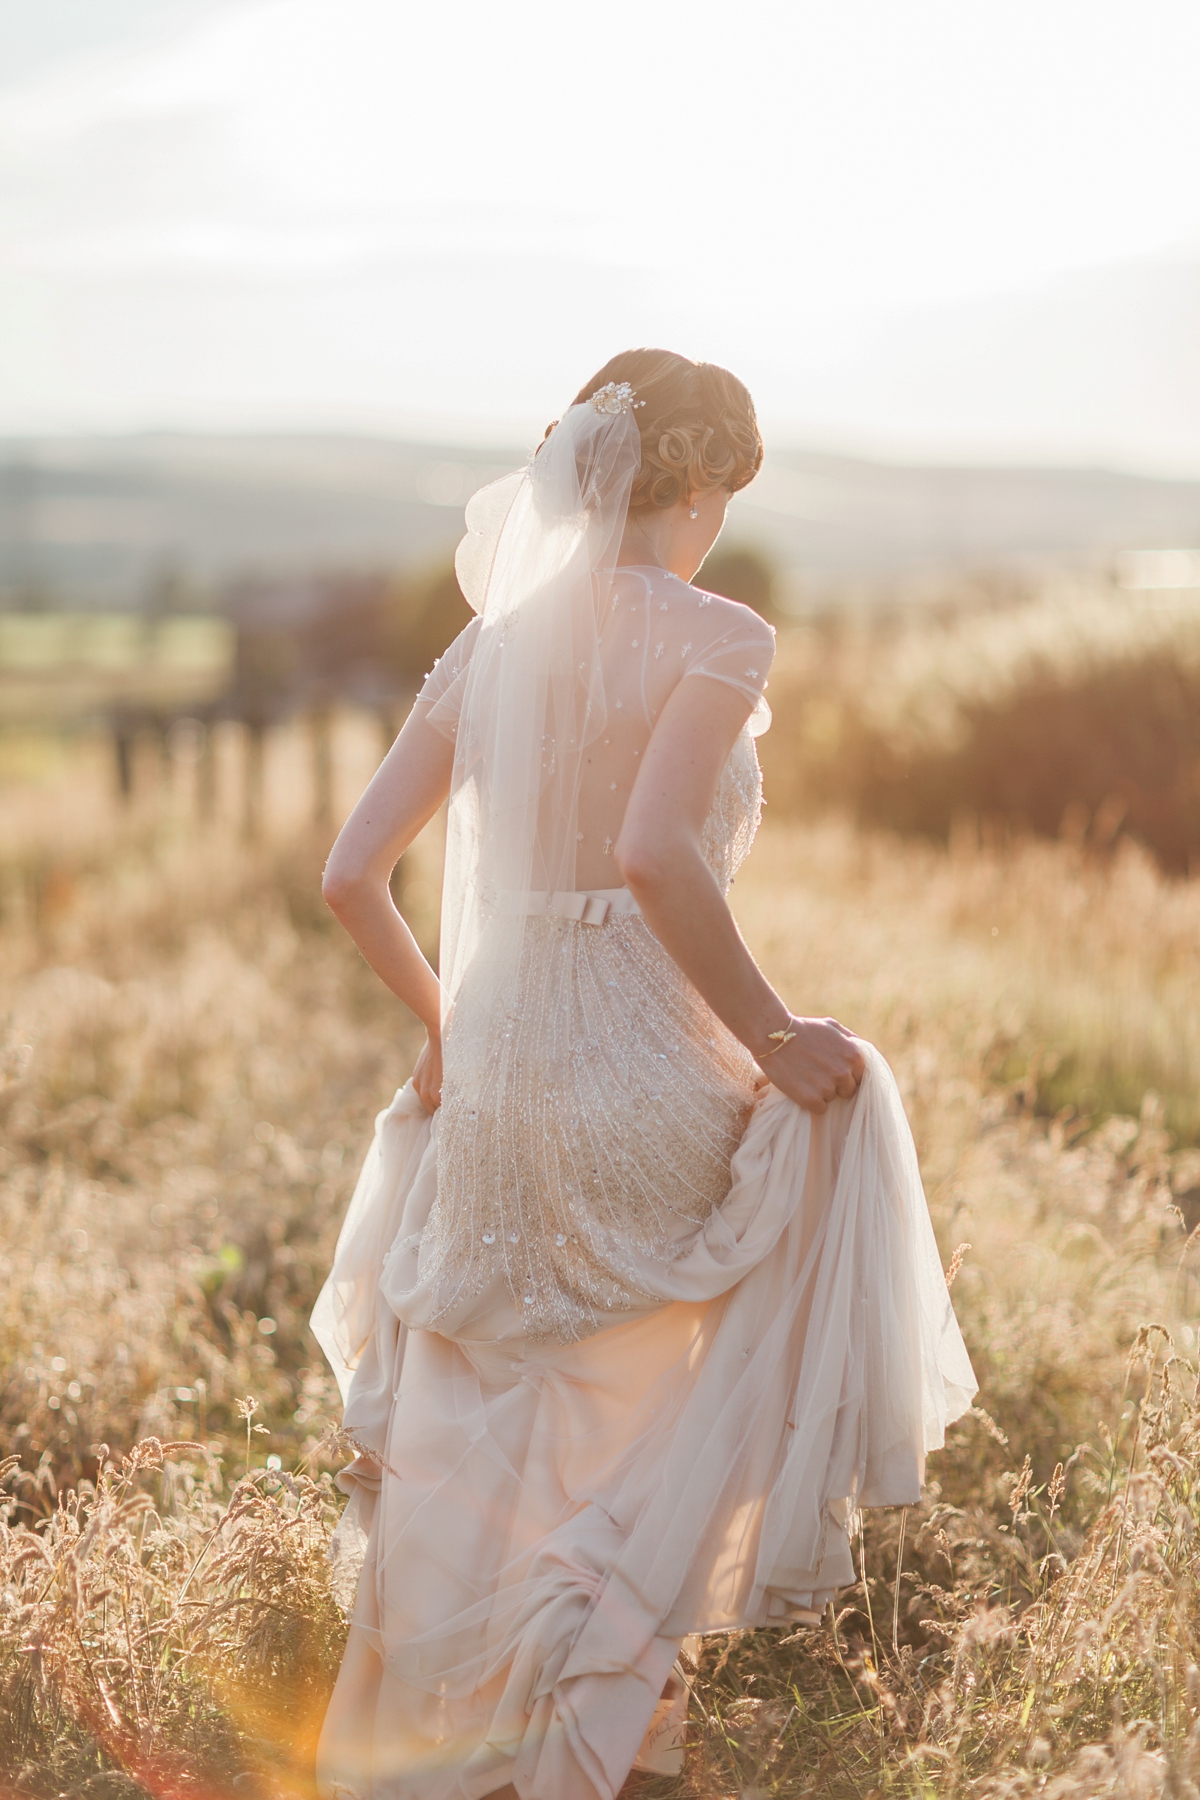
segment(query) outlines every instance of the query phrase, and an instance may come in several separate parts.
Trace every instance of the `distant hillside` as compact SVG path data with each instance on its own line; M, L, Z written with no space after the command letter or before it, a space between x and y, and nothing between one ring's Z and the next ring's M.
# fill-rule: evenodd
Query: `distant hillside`
M140 605L166 590L202 601L234 576L327 569L352 570L422 566L446 556L462 532L462 504L474 488L522 460L521 448L478 449L334 436L159 436L0 441L0 601L8 605ZM1149 479L1102 470L917 467L798 452L773 452L760 479L731 508L728 541L755 544L776 564L792 597L845 584L866 590L969 569L1025 570L1057 564L1101 563L1122 549L1200 544L1200 483Z
M1160 480L1104 470L913 466L802 453L776 454L736 505L737 530L761 546L798 596L847 582L863 588L970 570L1032 572L1063 565L1103 566L1122 550L1200 545L1200 482Z
M522 460L522 451L455 450L379 439L314 436L238 437L166 435L0 442L0 591L11 605L20 593L44 591L56 604L138 605L166 580L206 596L233 577L328 570L349 571L418 566L447 556L462 534L462 504L475 488Z

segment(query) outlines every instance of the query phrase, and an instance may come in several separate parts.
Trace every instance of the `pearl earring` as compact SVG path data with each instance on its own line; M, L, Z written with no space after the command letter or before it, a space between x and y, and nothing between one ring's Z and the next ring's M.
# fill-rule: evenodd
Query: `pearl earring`
M695 501L692 502L689 513L689 518L695 520L698 516L698 510Z

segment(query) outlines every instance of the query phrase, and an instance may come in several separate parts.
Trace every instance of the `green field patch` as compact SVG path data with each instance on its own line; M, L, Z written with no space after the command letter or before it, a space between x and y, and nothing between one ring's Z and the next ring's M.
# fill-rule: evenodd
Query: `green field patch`
M32 615L16 614L0 615L0 673L47 675L82 670L119 671L151 667L208 674L226 671L232 666L235 634L229 622L217 616L201 615L152 620L130 613L57 613Z

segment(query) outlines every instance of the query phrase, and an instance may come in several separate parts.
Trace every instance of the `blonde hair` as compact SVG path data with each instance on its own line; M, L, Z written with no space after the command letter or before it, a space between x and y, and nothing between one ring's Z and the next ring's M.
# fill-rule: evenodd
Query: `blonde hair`
M669 507L693 494L721 486L734 493L748 484L761 467L764 448L749 390L733 374L717 365L697 362L670 351L643 348L626 351L613 358L580 390L573 404L585 402L608 383L629 382L639 403L634 413L641 438L641 467L630 496L630 511Z

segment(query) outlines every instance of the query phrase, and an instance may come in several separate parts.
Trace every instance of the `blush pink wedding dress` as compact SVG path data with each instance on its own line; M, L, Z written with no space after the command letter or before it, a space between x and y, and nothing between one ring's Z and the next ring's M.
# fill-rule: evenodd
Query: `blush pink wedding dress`
M916 1503L926 1458L976 1391L934 1241L913 1145L893 1075L873 1048L858 1095L812 1118L771 1086L648 931L610 861L624 806L658 714L680 679L732 684L756 707L725 767L703 837L707 865L726 890L755 837L762 795L754 735L769 718L761 697L773 648L768 627L746 610L651 568L620 570L601 640L611 724L589 756L579 812L581 867L611 878L569 893L501 897L526 917L515 1006L487 1032L474 1017L467 985L445 1042L444 1104L431 1119L408 1084L381 1115L312 1322L345 1396L345 1427L360 1454L339 1479L350 1498L334 1547L353 1606L349 1642L321 1742L321 1792L347 1800L473 1800L511 1782L523 1800L613 1800L632 1768L678 1768L687 1688L673 1671L682 1641L696 1634L811 1620L853 1573L846 1532L855 1508ZM478 621L439 662L417 702L438 730L454 735Z

